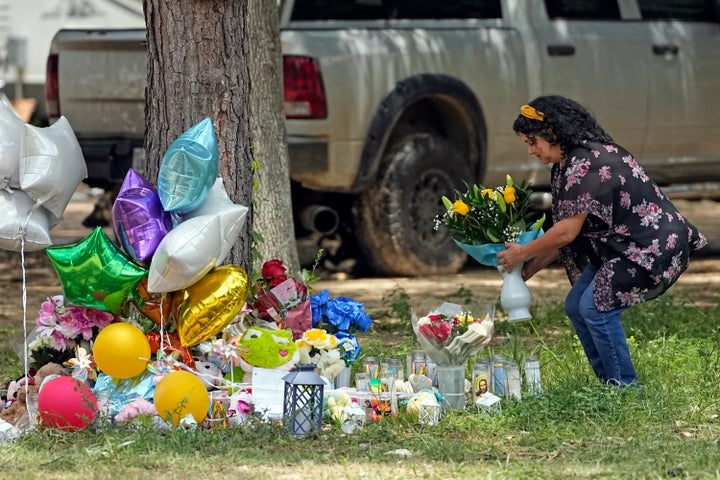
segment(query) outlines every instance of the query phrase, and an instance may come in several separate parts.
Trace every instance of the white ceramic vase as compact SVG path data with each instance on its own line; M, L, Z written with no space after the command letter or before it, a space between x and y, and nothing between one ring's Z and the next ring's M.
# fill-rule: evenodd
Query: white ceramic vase
M531 293L522 276L522 270L523 264L521 263L515 267L512 271L508 272L503 271L501 267L497 267L503 278L500 301L503 308L508 314L508 321L511 322L530 320L532 317L529 311L532 299Z

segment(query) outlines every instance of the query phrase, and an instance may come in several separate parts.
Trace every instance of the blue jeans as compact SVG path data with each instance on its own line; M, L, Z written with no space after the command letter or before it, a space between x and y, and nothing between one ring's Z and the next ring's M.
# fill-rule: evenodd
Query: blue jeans
M586 269L575 283L566 297L565 306L566 312L571 321L591 366L597 378L606 383L622 386L635 383L637 379L624 330L619 315L628 308L620 308L605 312L597 310L593 297L593 288L596 269L591 266Z

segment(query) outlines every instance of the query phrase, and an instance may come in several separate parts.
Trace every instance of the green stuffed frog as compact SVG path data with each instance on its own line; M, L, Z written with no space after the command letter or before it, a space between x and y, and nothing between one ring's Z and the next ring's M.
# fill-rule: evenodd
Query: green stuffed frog
M252 373L252 368L257 367L271 369L291 370L299 360L299 354L297 347L292 338L292 332L288 330L271 330L253 326L245 331L240 341L240 366L245 373Z

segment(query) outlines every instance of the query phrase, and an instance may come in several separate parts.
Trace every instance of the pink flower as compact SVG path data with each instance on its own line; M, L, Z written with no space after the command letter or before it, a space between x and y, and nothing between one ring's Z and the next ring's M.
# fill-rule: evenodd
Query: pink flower
M41 311L41 312L37 319L37 330L40 336L50 336L54 334L58 330L57 317L53 314L49 314Z
M59 351L64 351L75 346L75 342L73 340L69 339L62 334L59 330L55 330L51 335L55 341L55 349Z
M111 313L92 308L85 308L85 314L90 320L93 324L96 327L100 330L111 324L116 322L117 318Z
M86 340L92 339L94 333L93 330L94 325L91 319L85 315L85 309L81 307L68 307L67 327L70 334L69 337L74 338L81 335Z

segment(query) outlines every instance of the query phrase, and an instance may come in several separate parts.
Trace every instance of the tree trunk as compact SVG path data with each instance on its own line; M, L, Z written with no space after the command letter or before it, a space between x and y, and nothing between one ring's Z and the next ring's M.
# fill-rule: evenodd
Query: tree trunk
M253 154L256 165L255 178L257 182L257 189L254 196L254 230L262 236L262 241L255 244L260 256L260 261L279 258L291 272L299 272L299 259L295 240L290 187L288 152L285 137L285 127L282 79L282 56L279 32L278 5L276 0L249 0L248 12L250 55L250 69L252 73L251 106L250 122L253 140Z
M146 95L145 147L147 156L147 179L156 183L160 162L169 145L188 128L207 117L212 119L219 146L219 174L224 180L225 188L232 201L251 207L244 230L239 237L227 261L251 271L250 258L252 223L252 183L249 110L250 95L249 50L247 24L248 0L144 0L148 50L148 77Z

